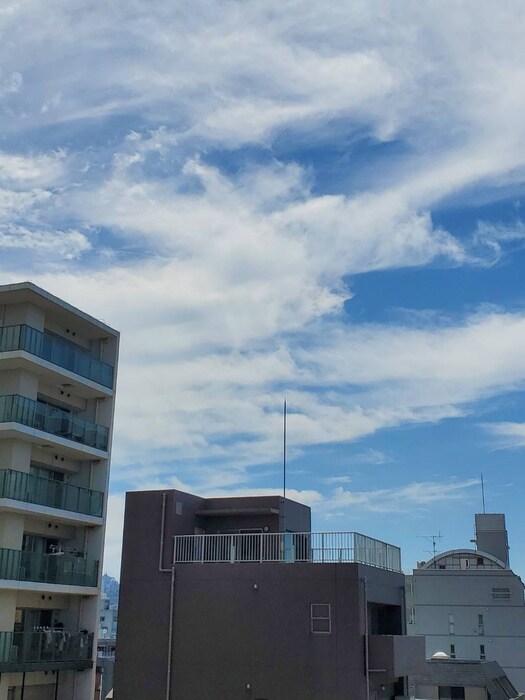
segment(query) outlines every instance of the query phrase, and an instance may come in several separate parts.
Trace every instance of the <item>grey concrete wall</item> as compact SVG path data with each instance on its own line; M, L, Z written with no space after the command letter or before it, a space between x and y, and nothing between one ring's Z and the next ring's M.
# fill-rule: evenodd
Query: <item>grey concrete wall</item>
M480 645L484 645L486 659L497 661L503 668L516 688L521 691L525 691L525 608L523 594L523 582L510 570L495 570L477 570L416 570L412 576L413 592L407 594L407 609L414 607L416 611L415 624L408 624L407 629L409 634L426 635L426 658L438 651L450 652L450 644L454 645L457 659L480 660ZM510 600L493 600L491 590L495 588L510 588ZM478 628L478 614L483 616L484 634L480 635ZM454 616L454 634L449 633L449 614Z

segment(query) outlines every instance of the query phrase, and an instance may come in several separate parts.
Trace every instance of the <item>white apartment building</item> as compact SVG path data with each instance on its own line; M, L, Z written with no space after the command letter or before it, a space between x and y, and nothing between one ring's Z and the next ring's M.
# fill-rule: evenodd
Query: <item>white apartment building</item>
M521 692L525 691L525 607L523 582L509 567L507 534L504 514L476 514L475 549L455 549L438 554L428 562L420 562L412 575L406 577L407 633L426 636L426 659L442 651L453 659L468 661L480 660L495 661L501 666L514 686Z
M96 642L98 625L102 551L104 534L119 336L118 332L30 283L0 286L0 700L90 700L94 697Z

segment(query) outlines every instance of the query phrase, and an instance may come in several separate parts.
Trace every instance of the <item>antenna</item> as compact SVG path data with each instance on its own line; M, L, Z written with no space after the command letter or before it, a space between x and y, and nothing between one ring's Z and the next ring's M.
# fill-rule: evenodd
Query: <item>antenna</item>
M424 550L427 552L432 554L432 558L435 559L437 552L436 543L443 538L439 530L438 534L434 534L425 536L420 536L420 538L425 540L429 542L432 546L432 550ZM434 560L434 567L436 566L436 562Z
M283 411L283 498L286 498L286 450L287 428L287 403L286 396L284 400Z
M483 475L481 472L481 488L482 500L483 514L487 513L486 512L485 509L485 499L484 484Z
M283 410L283 532L286 532L286 452L287 430L287 402L286 395L284 399Z

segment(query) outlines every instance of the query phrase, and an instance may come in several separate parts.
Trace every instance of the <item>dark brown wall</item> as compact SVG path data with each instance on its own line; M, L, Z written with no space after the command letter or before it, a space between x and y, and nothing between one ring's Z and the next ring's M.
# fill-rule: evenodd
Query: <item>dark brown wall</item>
M364 577L369 601L401 606L402 575L355 564L266 563L182 564L175 566L171 700L364 700L366 696L363 647L364 621ZM204 499L175 491L128 493L126 503L114 693L116 700L165 700L170 620L171 572L158 571L163 495L166 501L163 568L171 566L173 533L192 534L197 520L195 512L203 508ZM310 634L310 603L332 604L332 634L328 636ZM290 517L303 528L306 507L294 504ZM182 503L182 513L176 516L176 502Z
M183 532L193 532L196 509L200 507L202 500L184 493L173 491L128 492L126 500L119 607L119 628L116 652L115 675L115 696L124 700L165 698L171 578L171 574L159 572L159 559L163 496L166 492L165 546L162 567L171 568L172 554L172 533L178 528ZM182 515L176 517L176 501L183 502Z
M172 700L253 700L258 697L273 700L362 700L366 694L363 646L364 622L362 589L356 564L327 565L268 563L258 564L239 563L231 564L179 565L176 568ZM310 629L310 604L315 602L332 604L332 635L313 635Z

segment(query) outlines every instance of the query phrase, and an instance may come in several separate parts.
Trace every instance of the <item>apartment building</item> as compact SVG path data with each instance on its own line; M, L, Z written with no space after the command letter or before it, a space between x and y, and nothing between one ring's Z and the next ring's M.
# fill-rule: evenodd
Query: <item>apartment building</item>
M424 639L404 636L404 577L402 573L399 548L355 532L311 533L309 507L278 496L208 499L172 490L127 493L126 502L115 671L114 699L121 700L292 700L377 700L404 696L407 676L424 664Z
M523 581L510 569L508 539L504 514L475 514L475 548L456 549L440 553L428 561L420 563L411 576L407 576L407 633L425 636L427 659L442 651L452 659L467 661L496 661L502 667L512 684L521 692L525 691L525 606Z
M99 613L100 580L116 378L119 334L109 327L32 284L26 283L0 286L0 700L91 700L94 696L94 665Z

